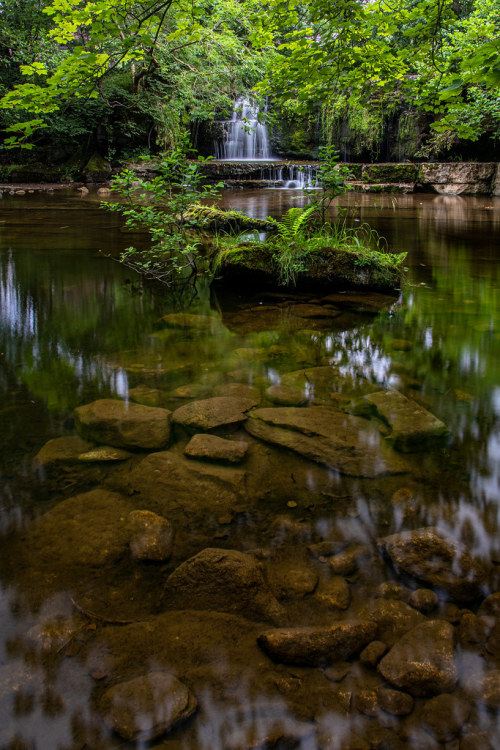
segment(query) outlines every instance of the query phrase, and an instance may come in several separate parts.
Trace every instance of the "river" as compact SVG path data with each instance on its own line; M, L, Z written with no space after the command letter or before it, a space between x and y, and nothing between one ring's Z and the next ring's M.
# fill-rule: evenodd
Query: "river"
M331 216L378 230L395 252L408 251L406 280L399 295L363 294L341 289L317 295L201 286L197 298L181 299L168 290L144 289L135 275L112 258L131 241L115 216L100 208L95 193L60 192L2 196L0 203L0 748L7 750L110 750L117 747L204 750L244 750L278 747L325 750L500 748L500 604L497 595L500 546L500 198L350 194L337 200ZM241 454L231 464L216 456L183 454L192 432L202 432L206 414L177 418L167 450L132 448L117 460L79 458L94 447L77 443L74 409L109 397L174 411L206 399L233 399L230 412L212 430ZM306 199L295 190L225 191L220 203L255 217L275 216ZM444 426L439 436L398 438L382 399L395 391L404 411L413 406L424 419ZM166 554L141 558L132 519L169 519L174 536ZM390 557L394 536L423 529L430 545L445 539L441 557L432 549L425 566ZM335 641L331 626L362 623L354 646ZM427 661L434 678L408 677L413 663ZM343 434L331 442L339 418ZM441 582L431 577L442 566Z

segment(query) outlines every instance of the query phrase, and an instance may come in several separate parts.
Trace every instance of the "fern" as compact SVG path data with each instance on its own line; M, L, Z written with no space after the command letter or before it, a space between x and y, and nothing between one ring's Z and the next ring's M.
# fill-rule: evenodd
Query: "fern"
M293 240L305 225L312 213L316 210L316 206L309 206L304 208L296 207L290 208L282 217L280 221L271 217L267 217L277 228L281 240Z

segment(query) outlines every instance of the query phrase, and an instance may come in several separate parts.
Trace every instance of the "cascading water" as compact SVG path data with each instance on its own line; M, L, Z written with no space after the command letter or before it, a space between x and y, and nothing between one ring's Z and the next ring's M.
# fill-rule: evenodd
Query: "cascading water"
M274 183L274 187L282 187L286 189L294 189L313 188L317 186L317 168L315 165L285 164L273 164L262 168L261 173L261 179Z
M267 160L272 159L269 143L269 137L266 125L260 122L258 118L260 108L246 99L240 97L234 104L232 119L223 123L226 136L223 141L216 144L216 159L221 160L248 161Z

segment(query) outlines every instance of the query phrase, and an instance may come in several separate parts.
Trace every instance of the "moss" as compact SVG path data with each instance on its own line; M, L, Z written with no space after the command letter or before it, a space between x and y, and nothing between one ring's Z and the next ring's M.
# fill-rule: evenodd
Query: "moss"
M415 165L410 163L399 164L388 163L390 164L374 164L364 165L362 171L362 181L369 184L386 183L412 183L416 181L417 177L417 169Z
M245 230L260 229L269 231L275 229L273 223L264 219L255 219L247 216L237 211L225 211L218 209L213 206L207 206L199 204L194 204L185 215L186 220L194 226L201 227L210 231L223 230L227 231L230 230L238 231Z
M303 258L304 270L297 274L297 288L348 286L368 289L391 290L399 288L402 282L404 273L403 261L407 253L395 255L369 250L346 250L326 246L320 250L310 253ZM225 279L245 281L257 279L275 287L279 284L279 267L276 257L271 248L264 245L258 247L249 244L248 246L238 246L222 251L218 258L218 273Z
M107 180L110 178L112 171L111 166L107 160L98 154L94 153L90 158L84 168L83 173L86 180L90 182L102 182Z

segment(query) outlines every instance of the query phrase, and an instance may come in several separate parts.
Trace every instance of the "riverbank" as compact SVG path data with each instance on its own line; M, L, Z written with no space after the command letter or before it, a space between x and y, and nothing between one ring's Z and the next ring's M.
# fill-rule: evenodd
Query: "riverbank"
M415 193L431 193L447 195L485 195L500 196L500 164L496 162L414 163L399 163L372 164L348 163L351 178L346 182L353 192L402 194ZM208 181L222 182L226 188L260 189L269 187L295 189L314 187L315 173L319 162L277 160L261 161L220 161L212 160L201 165L200 169ZM24 190L28 192L40 190L48 191L65 188L99 185L109 186L110 179L124 168L132 169L140 178L152 178L155 174L155 162L131 161L119 165L99 164L99 169L94 171L86 167L74 174L75 180L64 179L64 170L47 169L42 165L13 169L3 168L4 179L0 184L0 191L5 192Z

